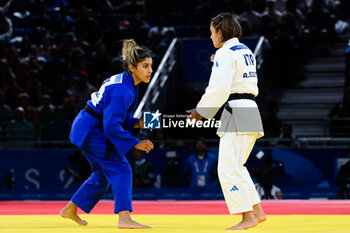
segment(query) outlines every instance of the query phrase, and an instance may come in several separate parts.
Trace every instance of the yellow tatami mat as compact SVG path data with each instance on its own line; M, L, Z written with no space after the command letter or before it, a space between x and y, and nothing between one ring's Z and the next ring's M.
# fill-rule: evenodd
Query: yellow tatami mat
M118 229L117 226L118 215L81 215L81 217L89 222L87 227L79 226L71 220L62 218L57 215L0 215L0 233L7 233L13 232L22 233L73 233L77 232L88 233L136 232L165 233L209 233L229 232L224 229L231 226L240 221L240 215L142 215L133 215L133 218L141 223L152 226L152 229L135 230L125 229ZM269 215L267 221L246 231L253 233L257 232L262 233L307 233L311 232L320 233L350 233L350 215Z

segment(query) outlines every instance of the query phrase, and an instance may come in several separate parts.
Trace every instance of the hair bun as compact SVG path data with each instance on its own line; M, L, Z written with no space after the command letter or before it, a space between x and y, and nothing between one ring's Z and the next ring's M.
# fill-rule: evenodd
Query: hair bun
M131 65L135 66L142 60L148 57L151 57L151 52L143 47L138 45L133 39L128 39L123 41L123 45L121 57L123 64L124 68L129 71L129 65Z

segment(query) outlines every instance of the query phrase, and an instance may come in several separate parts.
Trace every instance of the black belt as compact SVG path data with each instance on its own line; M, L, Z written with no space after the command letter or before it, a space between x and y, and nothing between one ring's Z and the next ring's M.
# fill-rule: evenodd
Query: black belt
M84 108L85 111L100 121L100 125L103 130L103 117L102 115L98 113L94 110L87 104ZM108 139L107 144L105 155L106 158L111 158L111 155L114 149L114 147L110 140L109 141Z
M89 113L89 114L93 116L102 122L103 118L101 114L98 113L94 110L87 104L84 108L85 111Z
M230 95L224 106L226 110L230 112L232 115L232 109L229 105L228 102L232 100L245 99L249 99L255 101L255 96L253 94L243 93L242 94L238 93L232 93L234 94L230 94Z
M228 99L228 101L240 99L248 99L256 101L255 100L255 96L253 94L241 93L243 94L237 93L233 93L232 95L231 93Z

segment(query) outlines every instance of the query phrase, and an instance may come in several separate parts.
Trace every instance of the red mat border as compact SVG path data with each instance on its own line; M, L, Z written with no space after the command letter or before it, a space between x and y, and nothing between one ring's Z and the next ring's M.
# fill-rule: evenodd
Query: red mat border
M265 212L270 215L350 215L350 200L262 200L262 206ZM145 214L194 215L214 215L229 214L226 205L224 201L133 201L133 207L134 209L133 214ZM64 207L67 203L67 201L0 201L0 215L51 215L58 214L60 209ZM95 207L91 213L92 214L113 214L114 205L114 201L100 201ZM83 213L81 210L79 213Z

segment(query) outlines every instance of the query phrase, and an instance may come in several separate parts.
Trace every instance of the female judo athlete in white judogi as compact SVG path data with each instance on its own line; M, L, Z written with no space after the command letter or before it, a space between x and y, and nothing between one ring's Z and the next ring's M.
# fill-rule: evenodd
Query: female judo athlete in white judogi
M131 134L133 127L142 127L142 120L136 119L132 115L137 103L137 94L138 90L137 86L140 82L149 83L152 71L152 60L150 51L137 45L134 40L126 40L123 45L122 58L127 71L120 74L114 75L104 81L102 85L98 91L93 93L85 108L78 114L73 123L70 135L71 142L80 148L91 165L92 169L92 174L79 189L65 208L61 210L60 215L63 217L69 218L81 225L87 225L87 222L81 219L76 213L78 207L87 213L90 212L111 185L113 191L115 204L114 212L119 214L118 228L150 228L134 221L130 218L130 211L132 211L132 172L128 161L125 156L126 152L133 148L139 149L148 152L153 148L153 144L148 140L140 140Z
M241 35L241 26L235 17L231 14L227 13L223 13L213 18L210 25L211 37L215 48L220 48L216 51L213 61L213 65L209 83L203 96L195 109L187 111L190 115L188 119L200 120L203 117L212 119L221 106L225 106L221 118L221 125L217 133L220 137L218 170L218 174L220 182L224 195L226 203L231 214L242 213L242 221L232 227L226 229L231 230L240 230L252 227L265 220L266 216L261 207L259 197L248 171L244 165L255 143L256 139L263 136L263 130L259 111L255 99L258 94L256 67L255 57L249 48L238 41Z

